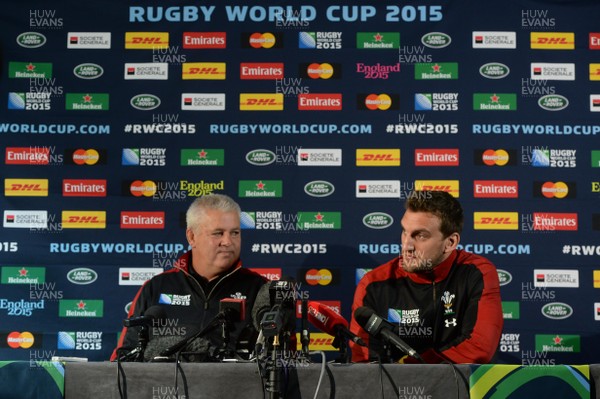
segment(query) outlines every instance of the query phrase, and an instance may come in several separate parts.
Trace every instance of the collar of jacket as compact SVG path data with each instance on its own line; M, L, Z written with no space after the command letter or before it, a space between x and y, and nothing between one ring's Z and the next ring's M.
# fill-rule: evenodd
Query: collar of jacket
M448 275L450 271L458 256L458 250L454 250L443 262L438 265L434 267L433 271L425 273L406 273L410 279L417 283L422 284L430 284L434 282L437 283L444 280ZM400 263L401 259L399 259L398 267L402 270Z
M192 267L192 253L190 249L180 257L175 263L174 268L182 271L190 275L190 267ZM230 274L243 266L242 265L241 259L238 259L230 269L222 275L226 275Z

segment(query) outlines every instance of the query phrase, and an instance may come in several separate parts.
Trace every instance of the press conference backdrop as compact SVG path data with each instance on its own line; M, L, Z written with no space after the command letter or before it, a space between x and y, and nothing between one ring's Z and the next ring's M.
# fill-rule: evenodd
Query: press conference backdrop
M491 258L500 274L505 324L497 362L528 364L589 363L599 360L600 286L600 34L598 1L345 1L261 2L127 1L10 1L4 4L0 17L1 72L0 133L3 147L1 209L0 358L41 360L56 356L75 356L106 360L114 347L131 299L144 280L169 267L187 249L183 214L194 197L223 192L238 200L243 209L243 262L271 278L292 276L298 281L298 296L327 303L349 320L353 291L363 273L398 255L403 200L413 190L441 189L451 192L466 208L462 247ZM328 347L332 340L314 332L314 349Z

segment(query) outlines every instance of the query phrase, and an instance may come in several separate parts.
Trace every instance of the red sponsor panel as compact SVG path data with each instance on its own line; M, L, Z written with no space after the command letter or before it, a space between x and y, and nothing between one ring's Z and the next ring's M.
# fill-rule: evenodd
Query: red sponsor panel
M161 211L122 211L120 217L120 227L123 229L164 229L165 225L165 213Z
M106 197L107 193L107 181L102 179L64 179L63 181L62 188L63 196L74 197Z
M537 212L533 214L533 229L537 230L556 231L554 230L574 231L578 231L578 217L577 213L547 213Z
M518 198L518 181L514 180L474 180L473 197L476 198Z
M48 165L50 160L50 147L7 147L5 153L5 164L18 165Z
M272 281L280 280L282 276L282 269L280 268L248 268L251 270Z
M183 37L182 44L184 49L222 49L226 48L226 32L184 32Z
M342 94L338 93L306 93L298 95L298 110L319 111L317 110L326 111L337 111L342 110Z
M591 32L589 35L589 49L592 50L600 50L600 33L598 32Z
M240 79L245 80L267 80L284 79L284 63L240 63Z
M415 166L459 166L459 149L415 149Z

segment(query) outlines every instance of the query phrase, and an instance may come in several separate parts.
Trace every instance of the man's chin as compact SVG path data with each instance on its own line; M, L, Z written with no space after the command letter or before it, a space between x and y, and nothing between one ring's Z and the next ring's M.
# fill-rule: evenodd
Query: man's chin
M425 266L416 262L406 263L403 262L402 266L405 271L409 273L427 273L431 272L432 269Z

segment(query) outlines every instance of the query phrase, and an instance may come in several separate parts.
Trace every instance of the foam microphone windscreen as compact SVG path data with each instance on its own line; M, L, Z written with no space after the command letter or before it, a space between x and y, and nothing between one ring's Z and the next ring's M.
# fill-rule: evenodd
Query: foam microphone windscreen
M374 310L368 307L363 306L356 309L354 313L354 317L358 324L362 327L366 329L366 325L370 318L374 313Z
M148 342L144 354L144 359L146 362L150 362L158 358L164 361L164 357L160 356L161 352L176 345L186 338L182 336L167 335L165 336L159 336L155 337ZM202 337L198 337L187 344L180 352L192 352L197 353L198 358L205 358L210 351L211 345L210 341ZM194 358L189 358L188 361L195 361ZM175 356L173 354L170 358L174 360Z
M235 312L232 314L232 318L231 322L236 322L245 320L246 309L246 303L245 299L229 298L224 298L220 300L219 307L219 311L223 312L227 309L231 309Z
M271 310L270 290L269 292L271 282L267 282L260 288L258 293L255 299L254 304L252 310L252 317L253 325L258 332L261 328L260 324L265 313Z

